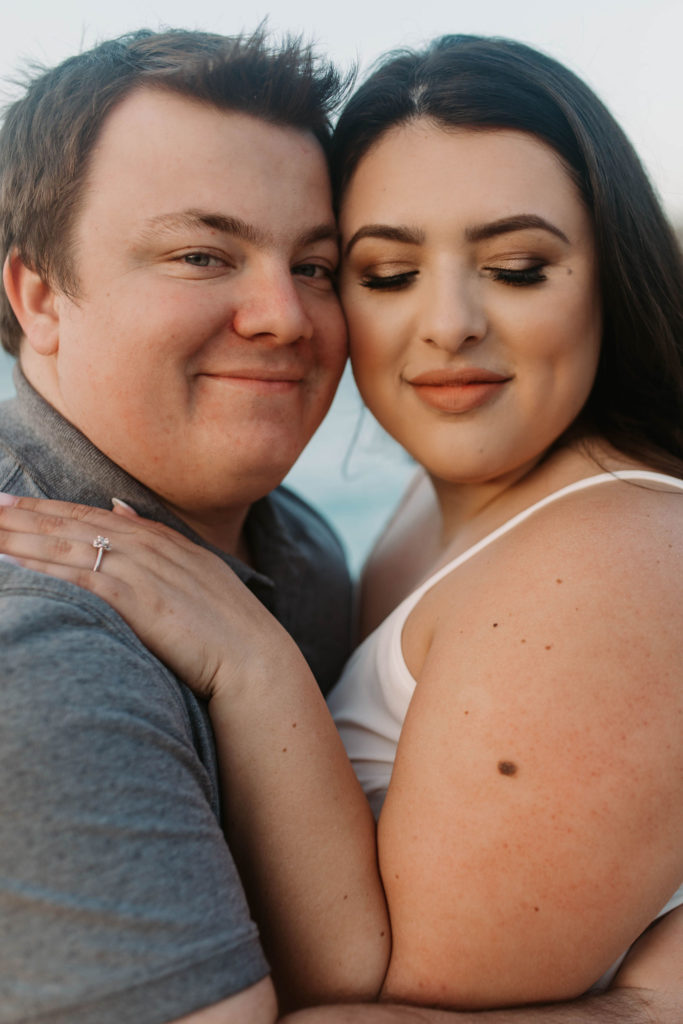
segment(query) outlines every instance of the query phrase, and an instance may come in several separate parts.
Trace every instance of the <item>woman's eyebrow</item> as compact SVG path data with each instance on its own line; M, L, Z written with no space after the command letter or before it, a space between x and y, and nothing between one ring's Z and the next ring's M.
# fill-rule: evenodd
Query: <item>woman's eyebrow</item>
M518 214L488 223L468 228L465 233L466 240L473 242L483 241L502 234L531 229L539 229L549 232L569 245L569 240L561 229L544 218L534 214ZM394 226L382 224L369 224L362 227L352 235L345 248L344 253L347 257L354 245L363 238L375 238L407 244L418 245L424 244L425 238L424 232L418 229L405 226Z
M550 222L537 215L531 214L519 214L469 228L465 231L465 236L468 241L475 242L483 241L501 234L536 228L546 231L556 236L569 245L569 240L562 230Z
M424 243L425 236L423 230L402 226L398 227L380 224L370 224L362 227L352 235L345 248L344 253L347 257L354 245L360 240L367 237L399 242L406 244L419 245Z

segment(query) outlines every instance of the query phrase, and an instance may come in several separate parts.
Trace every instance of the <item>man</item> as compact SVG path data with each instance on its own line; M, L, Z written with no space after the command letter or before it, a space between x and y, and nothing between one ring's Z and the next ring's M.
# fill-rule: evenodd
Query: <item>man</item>
M348 652L349 586L340 551L323 524L293 496L276 489L329 406L344 359L345 331L331 283L337 253L323 149L336 82L293 46L269 54L261 38L236 42L198 33L140 34L95 48L37 79L9 113L0 142L4 276L3 343L21 359L17 398L0 412L0 490L28 496L60 498L107 508L114 496L223 557L293 635L326 690ZM206 708L139 643L116 615L92 595L5 563L0 568L0 636L3 654L0 885L0 1021L63 1024L183 1021L187 1024L270 1024L277 1013L268 971L219 822L219 785ZM501 1011L475 1017L492 1023L615 1020L628 1024L648 1019L643 987L661 985L660 1017L669 1004L668 978L647 948L633 989L557 1010ZM468 1014L368 1006L303 1011L302 1020L470 1021ZM108 557L106 539L94 536L93 569Z
M221 554L296 639L324 691L333 683L350 649L350 583L340 547L323 522L289 492L275 491L329 408L346 356L345 327L333 286L337 245L325 156L329 112L340 88L336 74L292 43L272 54L260 36L238 41L198 33L138 34L94 48L36 79L8 113L2 135L3 343L20 358L16 400L3 407L0 423L0 489L110 508L113 496ZM0 1021L168 1021L210 1004L228 1004L205 1020L271 1020L275 1012L268 971L219 823L219 792L211 732L205 708L99 606L57 581L32 577L3 565L0 624L3 667Z

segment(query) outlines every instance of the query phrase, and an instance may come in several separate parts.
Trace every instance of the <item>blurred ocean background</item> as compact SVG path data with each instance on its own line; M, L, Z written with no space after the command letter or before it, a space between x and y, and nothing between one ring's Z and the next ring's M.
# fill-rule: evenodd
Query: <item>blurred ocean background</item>
M319 509L333 525L343 542L352 571L357 574L370 547L390 515L414 470L414 464L393 440L387 436L363 406L350 372L347 368L331 409L325 421L287 478L286 483ZM0 348L0 401L15 394L12 379L13 360Z

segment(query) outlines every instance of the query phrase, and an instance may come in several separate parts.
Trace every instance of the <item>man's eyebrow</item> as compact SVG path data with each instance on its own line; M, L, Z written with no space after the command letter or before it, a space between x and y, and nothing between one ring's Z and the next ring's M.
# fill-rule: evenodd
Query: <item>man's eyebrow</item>
M562 230L550 222L537 215L531 214L519 214L467 229L465 233L466 239L471 242L484 241L502 234L535 228L549 232L569 244L569 240Z
M142 223L141 238L160 230L167 230L171 231L186 228L207 227L256 245L264 245L269 239L269 235L251 224L238 217L224 215L219 213L197 209L189 209L155 216Z
M238 217L197 209L189 209L183 211L159 215L151 218L142 225L141 238L158 230L172 231L186 228L207 227L257 246L262 247L273 241L272 234ZM338 231L334 222L317 225L312 228L304 230L296 239L294 244L296 248L327 240L338 241Z
M370 224L362 227L352 235L346 246L344 252L347 257L354 245L363 238L373 238L415 245L423 244L425 237L424 232L418 229L405 226L394 226L379 224Z

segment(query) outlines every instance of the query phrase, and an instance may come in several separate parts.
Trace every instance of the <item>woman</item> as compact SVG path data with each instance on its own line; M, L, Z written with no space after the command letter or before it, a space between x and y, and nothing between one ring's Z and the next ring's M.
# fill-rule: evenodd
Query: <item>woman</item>
M628 143L586 87L553 62L514 43L451 38L438 41L424 55L403 54L385 62L349 102L336 128L334 157L345 259L341 280L356 381L374 416L426 469L378 546L364 579L364 631L376 627L407 593L414 592L357 653L329 702L367 794L378 803L392 780L379 831L380 864L392 920L393 951L384 990L397 997L462 998L479 1007L486 996L502 1003L537 999L540 973L564 960L568 993L585 984L596 961L591 937L603 928L605 969L626 935L608 937L603 925L624 888L640 885L651 857L653 790L637 813L626 780L639 764L660 777L651 753L668 731L649 733L652 693L668 673L672 686L661 706L663 724L675 705L680 648L674 621L680 575L655 574L652 567L680 542L680 481L660 474L683 475L680 264L674 244ZM648 604L638 627L626 609L634 593ZM479 908L495 894L497 913L482 923ZM681 880L680 859L664 888L671 897ZM519 971L520 946L534 969L526 979ZM499 996L482 966L495 962ZM463 971L455 982L449 966L455 950ZM621 850L629 850L628 864L615 869ZM567 943L584 952L565 959Z
M680 600L683 378L681 257L634 153L600 102L567 69L517 43L447 36L423 52L389 57L350 101L335 132L335 168L344 259L340 277L357 383L373 414L419 461L423 469L372 556L363 584L363 630L372 632L349 666L330 702L360 779L376 808L389 788L378 826L379 859L394 941L382 994L391 999L475 1009L571 998L611 978L622 954L656 918L683 901L683 831L677 813L681 797ZM187 682L209 697L221 756L229 759L231 738L267 711L238 679L220 677L223 634L235 611L222 601L226 567L160 528L98 511L86 522L65 520L59 529L72 543L68 555L56 556L25 503L3 515L7 551L26 565L76 580L106 598ZM301 669L284 636L261 615L256 634L248 620L229 627L253 638L258 673L286 662L294 694ZM93 524L113 539L106 572L90 573ZM206 590L205 607L192 608L192 646L172 628L196 600L198 578ZM296 771L311 771L326 755L310 738ZM334 950L334 937L321 930L321 956ZM375 892L378 945L386 942ZM280 732L259 740L275 749ZM302 832L283 829L281 844ZM51 502L40 514L64 513Z

